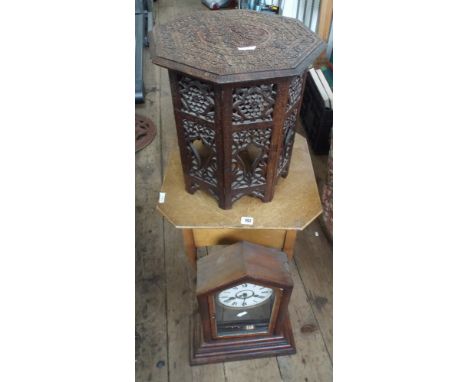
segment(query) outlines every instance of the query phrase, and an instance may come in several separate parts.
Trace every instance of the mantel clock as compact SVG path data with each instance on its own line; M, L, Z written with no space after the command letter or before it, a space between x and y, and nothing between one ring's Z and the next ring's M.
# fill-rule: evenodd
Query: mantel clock
M296 353L287 309L293 286L292 280L289 272L287 255L281 251L246 242L239 242L199 260L197 266L197 296L199 311L192 322L191 365L243 359Z

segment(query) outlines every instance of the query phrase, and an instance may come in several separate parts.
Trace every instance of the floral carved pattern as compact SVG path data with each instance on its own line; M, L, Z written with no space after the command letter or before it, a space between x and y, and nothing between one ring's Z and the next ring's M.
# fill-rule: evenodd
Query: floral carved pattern
M288 109L289 109L300 99L302 91L302 87L303 79L301 76L298 76L294 77L290 84L289 89L288 105Z
M187 148L191 156L189 175L200 179L213 186L217 186L217 178L216 176L217 166L215 136L214 130L200 124L187 120L183 120L184 135ZM196 142L200 143L204 149L203 153L200 152L200 147L196 147Z
M244 10L236 10L227 12L193 12L176 18L165 24L160 26L153 31L153 38L156 58L160 58L172 62L176 62L199 72L197 77L208 78L208 74L217 75L226 75L294 68L306 58L311 62L321 51L323 44L319 38L299 21L294 19L279 16L275 18L260 12ZM246 47L256 45L256 50L241 51L238 47Z
M232 133L232 190L237 189L265 185L266 183L266 173L267 163L271 140L271 136L272 132L271 128L266 128L262 129L250 129ZM258 152L257 157L251 158L248 164L244 155L248 151L249 147L255 147Z
M281 151L277 173L280 174L284 172L291 158L292 150L294 141L296 121L297 117L297 107L286 119L283 126L283 136L282 151Z
M239 88L233 89L233 107L232 120L234 124L241 124L268 121L272 121L272 115L276 97L276 86L273 84Z
M212 122L214 121L215 108L214 99L214 92L212 86L197 80L186 77L182 77L179 82L179 90L182 106L182 111L192 115L206 120Z

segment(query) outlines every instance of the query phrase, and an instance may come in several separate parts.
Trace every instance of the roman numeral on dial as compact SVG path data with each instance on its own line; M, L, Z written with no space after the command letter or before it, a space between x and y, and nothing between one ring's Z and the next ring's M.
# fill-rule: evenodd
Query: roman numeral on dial
M247 309L263 303L273 298L274 298L273 289L263 286L250 283L244 283L224 290L219 293L217 299L218 303L231 308L244 307Z

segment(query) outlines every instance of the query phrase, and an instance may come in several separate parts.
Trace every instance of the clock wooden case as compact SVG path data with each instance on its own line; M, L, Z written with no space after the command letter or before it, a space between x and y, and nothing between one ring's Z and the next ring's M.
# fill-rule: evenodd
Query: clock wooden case
M289 270L287 257L284 252L243 241L227 247L198 260L197 265L197 290L198 312L192 319L191 355L190 360L192 365L288 354L295 354L295 346L288 314L288 305L293 287L293 283Z

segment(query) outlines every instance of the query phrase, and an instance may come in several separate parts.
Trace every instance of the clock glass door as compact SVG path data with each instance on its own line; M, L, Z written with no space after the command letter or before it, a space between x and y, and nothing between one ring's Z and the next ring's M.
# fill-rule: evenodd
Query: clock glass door
M276 297L276 291L274 289L251 283L243 283L238 285L224 290L214 295L214 299L216 330L215 337L238 336L263 333L268 333L274 308Z

